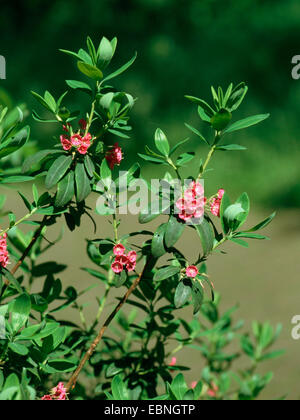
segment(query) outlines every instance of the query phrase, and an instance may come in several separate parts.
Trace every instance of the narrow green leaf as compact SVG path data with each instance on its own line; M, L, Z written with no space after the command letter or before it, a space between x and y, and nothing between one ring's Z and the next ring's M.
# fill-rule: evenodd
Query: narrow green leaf
M174 246L179 239L183 233L185 226L185 224L178 221L176 217L172 216L171 216L168 223L165 236L165 243L167 248L170 248Z
M76 189L76 193L77 201L80 202L84 201L89 194L91 193L91 189L90 180L87 174L83 163L77 163L75 171Z
M166 136L162 130L158 128L155 133L155 143L158 150L161 153L165 156L168 157L170 150L170 148L168 140Z
M72 163L72 157L70 156L63 155L56 159L50 167L46 177L45 184L46 188L49 189L59 182L59 181L65 174L71 165Z
M71 201L75 193L74 178L74 172L70 171L58 184L57 192L55 200L55 205L58 207L63 207Z
M242 129L247 128L260 123L268 118L269 118L270 114L260 114L262 115L257 115L246 118L236 122L231 125L225 130L224 129L224 134L234 132Z

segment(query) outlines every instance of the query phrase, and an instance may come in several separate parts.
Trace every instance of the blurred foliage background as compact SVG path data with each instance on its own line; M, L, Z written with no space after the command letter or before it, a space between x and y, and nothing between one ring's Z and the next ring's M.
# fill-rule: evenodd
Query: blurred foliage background
M275 381L265 396L273 398L287 393L289 398L299 396L299 344L291 339L291 319L299 310L299 264L300 151L299 144L300 122L300 82L291 79L292 57L300 53L299 36L300 2L296 0L150 0L54 0L46 2L42 0L1 1L1 30L0 53L7 59L7 80L0 80L0 99L16 104L26 102L29 107L41 110L30 94L30 89L42 93L47 89L57 96L67 90L64 79L77 79L81 77L73 60L57 50L61 48L77 51L84 43L88 34L97 42L104 35L110 38L117 36L120 43L112 67L116 68L128 60L136 50L139 54L135 65L117 80L118 89L128 91L139 99L132 113L133 135L129 142L121 140L128 160L136 161L136 152L143 152L145 144L151 144L156 127L163 129L173 143L190 135L191 139L187 151L198 149L204 155L207 151L185 127L183 122L188 122L206 134L205 128L198 118L196 107L183 98L185 94L190 94L210 101L210 84L226 86L231 82L246 81L250 91L235 117L239 119L252 114L271 113L271 118L256 127L228 136L228 143L238 143L249 147L247 152L218 153L214 161L215 172L211 172L206 187L212 194L221 186L233 196L247 190L255 208L252 214L251 224L268 215L269 209L280 209L278 216L267 232L272 238L272 242L251 244L250 251L230 246L228 256L215 256L209 266L210 273L215 282L217 290L224 296L223 304L226 309L237 302L242 303L239 315L245 319L248 327L253 319L283 323L285 329L278 347L288 349L285 357L270 365L270 370L275 370ZM88 220L83 228L65 235L61 244L46 256L70 265L64 276L64 284L80 284L79 267L83 265L84 239L93 235L91 226ZM47 147L54 134L58 134L56 126L37 123L30 118L32 137L37 143L37 147ZM182 354L182 361L196 362L189 378L194 380L199 369L199 354ZM126 234L130 228L135 229L136 220L131 218L122 228ZM110 227L101 223L101 236L110 235ZM16 200L15 193L7 190L9 206ZM70 104L86 100L83 93L78 98L69 97ZM185 242L186 251L195 252L188 237Z
M190 94L210 100L210 84L225 86L232 82L244 81L250 86L247 98L236 117L242 117L252 114L271 112L271 118L263 124L234 136L232 140L245 145L249 148L248 152L220 153L214 165L220 169L216 175L211 174L209 188L214 192L218 185L229 188L237 194L241 191L248 190L252 199L266 206L300 207L299 159L298 134L300 126L299 111L300 83L291 78L291 58L298 53L297 45L300 10L300 3L296 0L222 0L91 0L81 1L55 0L47 2L41 0L11 1L1 4L1 54L7 58L7 81L1 81L0 87L5 89L16 102L24 101L38 108L30 94L30 90L42 92L47 89L58 94L67 90L64 79L78 79L79 73L74 62L69 57L58 52L59 47L78 51L85 42L87 33L98 42L103 35L111 38L116 35L119 40L118 52L113 66L117 66L131 57L134 51L138 51L138 59L133 68L118 80L120 90L124 89L139 98L132 117L134 125L134 135L126 150L134 161L136 151L143 151L144 145L152 141L154 131L159 125L174 142L191 135L182 123L189 122L205 132L197 116L196 107L186 101L183 95ZM53 134L51 126L45 127L33 122L33 135L44 148ZM191 139L191 149L203 147L192 134Z

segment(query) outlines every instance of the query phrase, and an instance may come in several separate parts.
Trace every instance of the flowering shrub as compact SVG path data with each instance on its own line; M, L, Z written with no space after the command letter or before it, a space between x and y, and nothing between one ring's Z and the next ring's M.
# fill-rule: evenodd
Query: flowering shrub
M2 229L0 233L0 321L3 325L0 338L0 399L35 399L50 400L85 399L255 399L269 382L273 374L256 374L256 367L265 360L279 356L281 352L269 350L280 333L280 326L275 330L268 324L253 323L253 337L240 331L243 322L233 323L232 314L236 307L221 315L219 308L220 298L208 273L206 260L228 241L247 247L247 240L259 240L267 238L258 232L272 221L274 214L252 228L244 228L250 209L249 196L245 193L232 202L228 192L221 189L211 197L205 197L204 180L208 176L211 159L215 153L245 150L241 145L223 143L227 135L259 123L267 118L267 113L232 122L233 114L241 104L247 92L246 84L230 85L226 91L212 88L213 105L190 95L186 98L196 106L200 120L211 128L212 138L204 138L198 129L186 124L187 128L209 148L206 160L200 162L195 153L186 151L180 154L179 149L187 147L187 139L171 147L166 135L158 128L155 134L155 151L146 145L146 153L139 155L140 159L154 165L165 165L167 169L157 188L143 179L139 163L127 168L125 142L130 131L129 114L135 103L133 96L112 87L110 82L133 65L136 55L122 67L112 72L108 70L117 46L117 40L102 39L98 49L88 37L87 48L75 52L61 50L76 60L78 69L85 77L86 81L66 80L69 89L82 92L89 97L90 109L69 109L66 104L67 92L56 98L47 90L43 96L32 91L46 114L33 111L33 117L38 123L57 124L57 139L49 148L27 156L20 169L9 164L11 156L24 146L29 138L29 128L24 126L20 111L0 109L0 157L2 162L0 184L32 182L32 198L18 192L29 212L17 221L13 212L2 212ZM39 263L39 258L52 246L59 246L59 240L50 243L46 238L48 230L62 218L71 231L79 229L84 213L90 216L96 228L104 216L112 222L112 237L87 239L87 253L94 268L84 268L86 289L63 288L64 265L56 262ZM125 204L139 210L139 223L146 224L157 218L165 219L155 230L141 230L120 236L120 213ZM187 346L203 356L199 363L203 373L187 386L182 372L194 366L179 366L175 355ZM89 290L88 274L105 285L105 291L94 291L99 309L91 326L85 321L85 309L78 299ZM184 233L193 236L193 247L200 250L196 261L185 256L177 244ZM126 290L105 322L101 318L112 289L121 287ZM67 308L80 312L81 324L59 320L57 313ZM137 185L146 185L146 195L152 193L151 203L144 197L135 195L122 202L124 190L133 191ZM250 366L239 374L234 372L233 363L242 353L251 361ZM98 198L95 214L91 214L85 200L92 194ZM194 309L186 320L178 309L192 304ZM188 179L182 178L182 168L188 165L192 169ZM32 225L34 230L24 233L19 227L24 223ZM127 172L116 173L118 165L123 165ZM231 351L234 342L239 342L240 350ZM93 379L97 386L87 385ZM38 278L35 291L31 287ZM0 201L3 210L4 196Z

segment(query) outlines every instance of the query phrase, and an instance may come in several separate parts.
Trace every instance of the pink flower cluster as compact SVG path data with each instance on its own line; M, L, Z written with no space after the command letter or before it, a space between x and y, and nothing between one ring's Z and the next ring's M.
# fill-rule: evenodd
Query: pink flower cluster
M113 147L110 151L107 152L106 159L108 163L111 170L113 170L115 165L120 165L120 164L123 159L123 155L122 150L118 143L115 143Z
M2 235L0 235L0 267L1 265L4 269L6 267L9 262L9 255L7 249L7 234L5 233Z
M119 274L124 270L124 266L127 271L127 272L131 272L135 270L137 258L137 253L134 251L130 251L126 256L125 251L126 251L125 247L121 244L117 244L114 248L113 250L115 257L114 261L111 265L111 267L114 273Z
M190 266L186 268L186 276L193 279L196 278L199 273L199 271L197 267L195 266Z
M188 189L184 193L184 197L180 199L176 202L176 208L181 211L178 215L179 219L180 219L186 222L194 218L197 219L201 218L204 214L204 207L206 200L204 196L204 189L202 184L197 182L193 181L190 185Z
M220 211L221 203L223 196L225 192L224 189L220 189L217 194L217 196L212 199L210 203L210 209L212 214L218 217L220 217Z
M66 389L63 382L61 382L56 386L58 387L53 388L50 395L46 395L42 397L42 400L67 400L67 394Z
M85 120L80 120L79 125L82 130L74 134L70 134L70 125L63 126L64 131L68 133L68 135L64 134L60 136L60 140L63 148L66 152L67 151L71 150L73 146L80 154L85 155L91 145L92 137L90 133L85 134L84 131L87 125Z

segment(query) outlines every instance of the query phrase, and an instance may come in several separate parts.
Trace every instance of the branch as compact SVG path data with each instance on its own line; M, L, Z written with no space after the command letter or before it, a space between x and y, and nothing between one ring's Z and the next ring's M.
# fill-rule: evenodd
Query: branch
M67 393L68 392L75 387L79 375L86 363L91 357L102 338L106 330L110 324L117 314L121 309L128 299L129 297L139 284L142 278L149 263L149 259L147 263L146 263L142 272L125 294L122 299L109 316L104 323L98 335L93 342L81 361L79 365L71 377L69 381L66 386Z
M40 236L42 231L46 224L47 218L45 215L39 227L34 234L28 246L23 253L21 257L15 265L11 271L11 274L14 275L25 259L29 254L34 245ZM6 288L9 284L9 282L7 279L5 282ZM2 292L2 296L5 290L5 288Z

